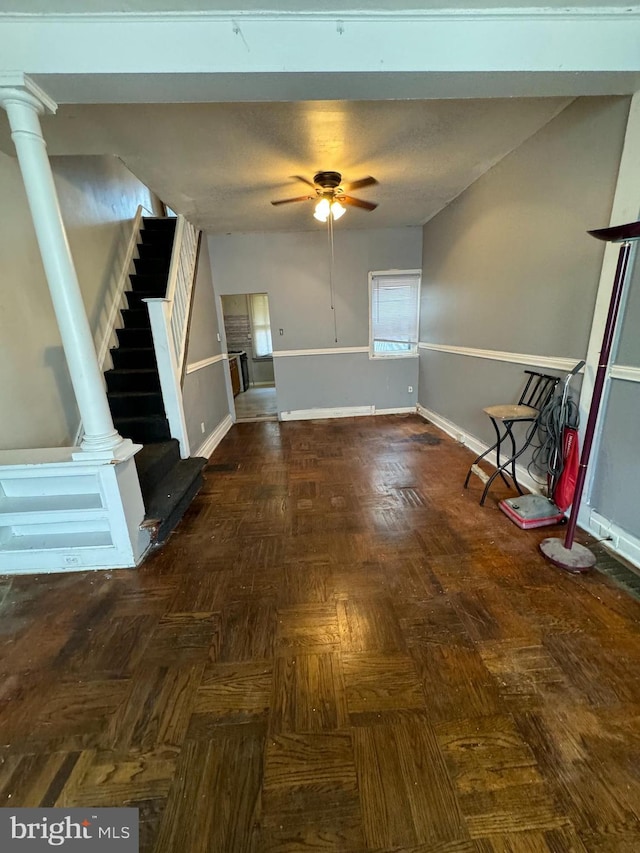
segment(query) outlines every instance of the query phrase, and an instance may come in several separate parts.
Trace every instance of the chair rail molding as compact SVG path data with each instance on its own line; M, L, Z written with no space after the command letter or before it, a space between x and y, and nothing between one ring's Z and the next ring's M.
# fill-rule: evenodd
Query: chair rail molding
M200 370L216 363L222 362L225 358L229 358L226 353L222 353L194 362L187 364L185 372L187 375Z
M610 368L609 375L611 379L620 380L624 380L634 382L640 382L640 367L625 365L614 365Z
M476 358L506 362L544 368L561 370L565 372L572 370L580 359L557 356L550 356L474 348L425 342L419 342L418 347L420 349L440 352Z

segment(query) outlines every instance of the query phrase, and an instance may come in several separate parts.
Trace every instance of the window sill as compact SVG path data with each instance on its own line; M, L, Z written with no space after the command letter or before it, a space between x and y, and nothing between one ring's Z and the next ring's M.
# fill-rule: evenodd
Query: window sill
M379 353L375 354L369 353L369 359L373 361L381 361L395 359L407 359L418 358L419 356L418 352L414 352L410 353Z

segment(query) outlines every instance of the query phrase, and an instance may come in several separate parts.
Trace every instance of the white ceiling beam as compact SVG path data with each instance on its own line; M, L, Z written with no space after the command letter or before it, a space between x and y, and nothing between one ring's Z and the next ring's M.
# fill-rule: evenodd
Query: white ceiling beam
M18 69L36 77L60 102L87 101L87 90L96 89L96 101L114 100L134 102L158 98L160 87L149 78L164 74L165 100L203 100L226 100L219 76L253 75L255 101L274 96L273 91L263 95L260 84L300 75L290 99L318 98L317 83L331 75L348 75L349 83L357 85L360 75L396 74L414 76L417 91L408 97L464 97L460 90L442 96L440 88L452 89L456 75L483 75L504 80L507 75L520 75L522 81L532 74L544 90L517 94L586 94L570 90L573 82L591 74L596 93L633 91L640 78L640 7L622 9L552 10L492 10L398 14L316 14L249 13L201 14L12 15L0 16L0 71ZM546 92L544 80L564 75L564 91ZM427 81L436 83L434 92L423 91ZM201 82L209 77L212 96ZM483 94L470 91L468 97L479 97Z

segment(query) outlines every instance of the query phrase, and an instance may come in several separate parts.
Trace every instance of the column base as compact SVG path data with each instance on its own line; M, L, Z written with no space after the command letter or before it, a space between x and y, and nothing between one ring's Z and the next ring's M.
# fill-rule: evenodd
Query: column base
M130 439L123 439L114 447L102 449L98 448L94 449L81 447L80 449L72 453L72 460L80 462L84 461L101 462L99 461L116 463L126 461L135 455L138 451L142 449L142 445L133 443Z

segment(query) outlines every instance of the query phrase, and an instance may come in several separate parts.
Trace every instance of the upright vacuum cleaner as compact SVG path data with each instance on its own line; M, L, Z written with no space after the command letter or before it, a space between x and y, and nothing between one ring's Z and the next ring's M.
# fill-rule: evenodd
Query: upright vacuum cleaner
M540 449L546 458L548 497L542 495L528 494L505 500L499 501L499 507L520 529L531 529L565 522L565 510L571 505L577 472L578 462L578 419L569 403L569 386L572 379L586 364L581 360L566 376L560 401L556 398L552 399L540 413L538 426L548 437Z

